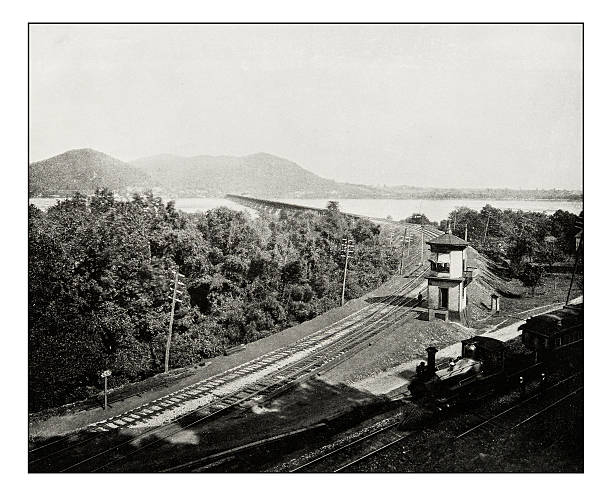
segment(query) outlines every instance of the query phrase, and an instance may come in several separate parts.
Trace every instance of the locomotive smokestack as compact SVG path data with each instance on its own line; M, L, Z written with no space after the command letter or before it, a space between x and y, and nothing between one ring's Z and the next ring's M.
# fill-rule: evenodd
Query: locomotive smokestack
M438 349L433 346L431 346L425 349L428 355L427 360L427 373L428 375L432 375L434 374L436 369L435 360L436 354L438 350Z

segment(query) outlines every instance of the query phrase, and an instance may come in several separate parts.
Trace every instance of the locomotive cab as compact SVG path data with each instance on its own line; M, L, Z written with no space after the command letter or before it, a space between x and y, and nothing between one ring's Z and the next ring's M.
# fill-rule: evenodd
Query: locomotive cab
M483 336L476 336L462 341L462 357L481 362L483 371L488 373L500 369L504 369L505 355L505 347L504 343L496 339Z

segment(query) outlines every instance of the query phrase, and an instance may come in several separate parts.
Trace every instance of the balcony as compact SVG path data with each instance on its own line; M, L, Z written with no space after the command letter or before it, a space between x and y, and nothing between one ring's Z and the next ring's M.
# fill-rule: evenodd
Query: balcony
M450 271L450 265L447 263L438 263L432 260L430 260L431 270L432 272L441 273L449 273Z
M440 264L430 261L430 270L426 277L430 278L443 279L447 279L455 281L460 281L462 278L466 285L472 282L473 278L477 275L478 269L474 267L468 267L462 271L460 275L451 278L449 264Z

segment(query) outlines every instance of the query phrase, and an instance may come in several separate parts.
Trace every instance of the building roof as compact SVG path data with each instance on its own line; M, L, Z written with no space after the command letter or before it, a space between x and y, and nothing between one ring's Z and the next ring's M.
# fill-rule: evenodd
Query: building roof
M433 247L434 245L439 246L468 247L468 242L454 235L450 231L426 242Z

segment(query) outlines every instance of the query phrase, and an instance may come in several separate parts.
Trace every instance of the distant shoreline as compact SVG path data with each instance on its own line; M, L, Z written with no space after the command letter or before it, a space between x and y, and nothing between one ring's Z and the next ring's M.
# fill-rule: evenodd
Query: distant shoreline
M427 196L336 196L332 195L326 196L315 196L271 197L253 194L249 194L251 197L269 200L285 200L288 198L303 200L323 200L327 201L336 200L407 200L438 201L461 200L496 201L545 201L584 202L583 196L552 197L528 197L506 196L499 197L481 196L466 196L462 195L454 196L443 196L439 195ZM213 195L183 194L179 195L174 195L171 193L155 193L154 196L158 196L163 198L182 199L216 199L223 198L225 194ZM75 193L67 194L29 195L29 200L36 199L65 199L70 197ZM94 195L94 191L80 192L86 196ZM131 192L118 195L124 197L128 197L137 192Z
M502 210L518 210L544 213L550 215L559 210L568 211L577 215L583 210L583 201L578 200L554 199L540 199L536 200L522 199L507 200L462 198L458 199L415 199L365 198L358 199L352 198L335 198L331 197L314 199L285 197L274 199L279 202L299 205L316 209L325 209L329 201L338 201L341 211L363 216L382 219L390 217L395 220L404 219L415 213L422 213L433 221L440 221L446 218L456 208L465 207L479 211L488 204L495 208ZM251 211L248 207L244 207L226 198L212 197L173 197L161 194L162 202L175 201L175 209L188 213L204 212L215 208L222 207ZM46 210L65 198L57 197L34 197L29 199L29 203L36 205L39 209ZM127 200L127 197L119 197L120 200Z

